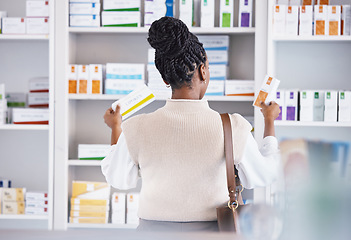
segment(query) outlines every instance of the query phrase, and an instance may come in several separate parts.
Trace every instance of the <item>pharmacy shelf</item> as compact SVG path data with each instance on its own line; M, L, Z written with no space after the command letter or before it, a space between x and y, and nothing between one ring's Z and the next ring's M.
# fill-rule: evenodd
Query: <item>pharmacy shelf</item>
M69 30L70 33L85 34L90 33L125 33L146 34L150 28L146 27L107 27L70 27ZM237 27L231 28L207 28L193 27L188 29L195 34L254 34L255 32L255 28L241 28Z
M7 220L38 220L48 220L48 216L46 215L19 215L21 214L15 215L10 215L0 214L0 220L4 219Z
M21 124L3 124L5 125L0 125L0 130L49 130L49 125L41 125Z
M351 41L351 36L273 36L272 39L275 42L280 42L299 41L322 41L326 42L331 41L329 42L337 41L335 42L344 41Z
M101 166L101 160L83 160L73 159L75 160L71 159L73 160L68 160L68 165L71 166Z
M49 35L25 35L27 34L19 35L10 35L0 34L0 40L49 40Z
M102 94L98 95L88 94L69 94L69 99L72 100L117 100L126 96L127 95L118 95ZM209 101L235 101L233 102L240 101L253 101L255 97L251 96L207 96L203 97ZM156 100L160 101L164 101L170 98L168 97L156 97Z
M136 229L138 225L132 224L84 224L72 223L68 223L67 227L70 229L86 228L91 229L112 229Z
M275 121L275 126L294 127L351 127L351 122L322 122L324 121L316 122L310 122L292 121Z

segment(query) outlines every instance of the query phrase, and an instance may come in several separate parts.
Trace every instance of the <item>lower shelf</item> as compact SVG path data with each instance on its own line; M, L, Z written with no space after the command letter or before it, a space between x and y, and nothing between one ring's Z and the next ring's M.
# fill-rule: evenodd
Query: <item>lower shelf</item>
M71 159L73 160L69 160L68 163L69 166L96 166L100 167L101 165L101 160L77 160Z
M2 219L11 220L9 219L20 220L48 220L48 216L46 215L24 215L26 214L20 215L10 215L0 214L0 220Z
M68 225L67 225L69 229L87 228L100 229L107 229L105 228L112 229L136 229L138 225L132 224L82 224L72 223L68 223Z
M292 127L296 126L309 127L351 127L351 122L330 122L318 121L312 122L292 121L275 121L275 126L281 126Z
M47 130L49 129L49 125L39 125L32 124L34 125L28 124L0 124L0 130Z

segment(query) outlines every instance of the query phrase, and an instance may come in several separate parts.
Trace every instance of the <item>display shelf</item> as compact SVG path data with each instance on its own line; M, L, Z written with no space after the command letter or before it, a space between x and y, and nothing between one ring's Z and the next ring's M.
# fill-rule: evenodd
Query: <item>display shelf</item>
M49 125L44 125L26 124L20 125L22 124L3 124L5 125L0 125L0 130L49 130Z
M324 121L316 122L310 122L292 121L275 121L275 126L297 127L301 126L302 127L351 127L351 122L322 122Z
M71 159L73 160L68 160L68 165L71 166L101 166L101 160L85 160Z
M0 34L0 40L49 40L49 35L29 35L25 34L17 35L12 35Z
M136 229L138 225L132 224L84 224L72 223L68 223L67 227L70 229L87 228L92 229L113 229Z
M72 100L117 100L126 96L127 95L117 95L103 94L99 95L85 94L69 94L69 99ZM253 101L255 97L251 96L204 96L204 99L206 99L209 101ZM168 97L156 97L156 100L160 101L164 101L170 98Z
M46 215L24 215L26 214L20 215L10 215L0 214L0 221L1 219L10 220L12 219L17 220L48 220L48 216Z
M92 27L70 27L69 30L70 33L77 33L81 34L81 33L85 34L90 33L127 33L146 34L150 28L146 27ZM241 28L237 27L229 28L218 28L220 27L212 28L208 28L192 27L188 29L193 33L200 34L254 34L255 32L255 28Z
M351 36L273 36L272 39L275 42L285 42L294 41L292 42L299 41L319 41L328 42L328 41L332 42L337 41L335 42L346 41L351 41Z

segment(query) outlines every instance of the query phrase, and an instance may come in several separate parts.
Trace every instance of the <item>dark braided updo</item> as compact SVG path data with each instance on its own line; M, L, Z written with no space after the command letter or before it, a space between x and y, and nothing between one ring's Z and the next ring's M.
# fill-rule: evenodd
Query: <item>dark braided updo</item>
M206 64L206 53L201 42L200 43L197 37L189 31L188 27L180 20L172 17L163 17L151 24L148 35L148 43L156 50L155 57L155 64L165 82L169 83L172 88L179 89L185 85L191 88L192 78L196 69L202 64Z

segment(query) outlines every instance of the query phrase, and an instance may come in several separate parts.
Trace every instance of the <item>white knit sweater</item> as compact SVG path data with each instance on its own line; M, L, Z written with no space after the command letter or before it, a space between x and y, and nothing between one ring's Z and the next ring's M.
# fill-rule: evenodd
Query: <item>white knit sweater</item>
M122 124L123 130L131 159L140 167L140 173L143 181L140 196L139 217L144 219L166 221L211 221L216 219L216 207L228 201L228 192L226 182L226 175L224 155L224 141L222 124L220 115L209 108L207 101L168 100L165 106L150 114L142 114L129 119ZM252 127L244 118L237 114L232 114L231 118L233 133L234 152L236 164L240 162L248 134Z

